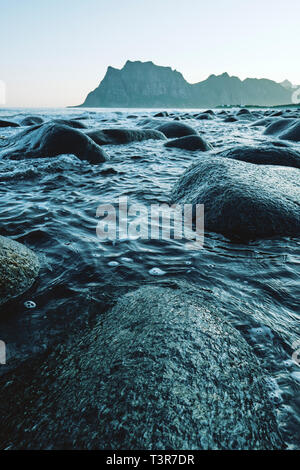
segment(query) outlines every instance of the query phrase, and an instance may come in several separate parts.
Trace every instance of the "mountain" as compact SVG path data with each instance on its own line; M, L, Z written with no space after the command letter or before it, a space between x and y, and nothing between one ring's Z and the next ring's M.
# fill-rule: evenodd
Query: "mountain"
M287 104L291 103L291 90L279 83L266 79L252 79L248 78L242 81L238 77L230 76L226 73L218 76L212 74L204 81L194 84L188 83L180 73L170 67L156 66L153 62L127 61L123 69L117 69L109 66L104 78L96 89L88 94L87 98L81 106L89 107L187 107L197 108L202 107L213 107L221 105L252 105L269 106Z

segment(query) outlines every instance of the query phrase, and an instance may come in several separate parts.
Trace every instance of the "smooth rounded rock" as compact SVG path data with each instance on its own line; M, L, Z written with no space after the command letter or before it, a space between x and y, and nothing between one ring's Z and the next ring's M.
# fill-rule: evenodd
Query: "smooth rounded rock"
M161 132L168 138L172 138L183 137L189 135L198 135L196 130L194 129L190 126L186 124L180 122L176 122L172 121L174 122L167 123L157 127L157 130Z
M187 136L183 137L173 140L169 141L164 144L167 147L173 148L178 148L193 151L199 150L202 151L207 151L211 149L211 145L206 142L202 137L194 135L190 135L192 136Z
M126 144L131 142L147 140L147 139L160 140L165 140L166 138L164 134L156 130L148 129L140 130L142 129L129 129L118 128L114 129L93 129L85 133L90 138L99 145L115 145Z
M9 139L5 148L0 151L0 158L16 159L52 157L64 154L73 154L82 160L86 160L93 164L101 163L108 160L108 156L95 142L82 132L78 130L65 125L50 122L42 125L38 125L25 130Z
M299 169L282 166L270 165L259 165L216 156L212 157L203 156L200 161L188 168L175 185L171 195L171 202L183 204L204 204L205 224L205 230L223 234L229 238L246 240L260 238L287 236L299 236L300 230L300 176Z
M0 236L0 305L11 299L23 293L30 288L39 273L40 265L37 256L32 251L22 244L2 236Z
M259 147L241 146L231 149L223 151L217 154L218 156L242 161L262 165L277 165L294 167L300 169L300 153L293 149L289 148L285 146L282 147L273 145L269 145L264 147Z
M202 449L253 450L280 449L284 447L277 427L274 406L268 396L266 373L242 336L223 316L201 288L173 281L171 287L147 285L127 294L90 329L77 338L55 349L48 357L28 366L30 374L23 365L17 381L11 379L5 389L0 385L0 398L2 406L2 425L0 429L0 444L3 449L12 441L14 449L92 449L161 450L170 449L191 450Z

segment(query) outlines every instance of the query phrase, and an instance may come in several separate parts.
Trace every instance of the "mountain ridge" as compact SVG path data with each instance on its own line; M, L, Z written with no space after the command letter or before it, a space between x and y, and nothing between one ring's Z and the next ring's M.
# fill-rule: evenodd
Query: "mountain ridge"
M186 108L246 105L272 106L288 104L292 103L292 96L290 88L269 79L247 78L243 80L235 76L231 76L226 72L220 75L211 74L207 79L193 84L188 83L181 73L168 66L159 66L150 61L144 62L127 60L123 68L119 69L109 66L103 79L97 88L89 93L84 102L78 107L119 107L134 108L147 107L152 108L163 107L170 108L175 107Z

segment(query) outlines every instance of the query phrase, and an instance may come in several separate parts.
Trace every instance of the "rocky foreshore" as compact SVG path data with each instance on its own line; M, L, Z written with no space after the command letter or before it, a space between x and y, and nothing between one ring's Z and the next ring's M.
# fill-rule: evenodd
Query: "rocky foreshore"
M231 324L218 307L218 299L200 285L187 281L143 282L136 288L114 297L114 304L90 326L83 328L80 337L66 334L65 344L52 343L46 351L3 375L0 380L1 425L0 434L0 449L223 449L282 449L286 447L278 421L277 408L269 398L268 372L236 326ZM74 155L88 168L109 163L108 175L113 173L115 154L120 158L119 146L155 142L157 151L178 152L193 158L193 163L185 167L165 199L173 204L205 204L205 231L224 235L227 240L243 241L300 236L300 152L297 146L300 139L300 113L297 109L284 111L237 109L209 110L196 112L177 112L163 111L147 116L129 115L133 126L123 127L112 121L109 127L100 121L91 127L85 119L59 119L45 120L38 116L27 116L18 121L0 121L1 127L22 127L0 138L0 158L4 161L31 162L37 159ZM40 263L36 255L24 245L0 236L0 303L4 304L29 289L39 274ZM224 150L205 129L192 124L197 121L199 126L217 121L223 126L246 126L260 130L262 138L267 139L264 145L234 145ZM128 175L120 175L123 182ZM82 197L79 190L74 197ZM250 317L253 312L245 307Z

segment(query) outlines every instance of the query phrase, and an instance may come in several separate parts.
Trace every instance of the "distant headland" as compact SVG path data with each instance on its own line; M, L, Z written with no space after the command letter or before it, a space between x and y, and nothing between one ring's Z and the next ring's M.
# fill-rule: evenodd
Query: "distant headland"
M117 69L109 66L105 76L97 88L89 93L81 107L96 107L155 108L159 107L174 108L189 108L250 105L255 106L270 106L283 105L292 103L293 87L288 80L281 83L266 79L249 78L242 80L225 72L221 75L210 75L206 80L193 84L188 83L180 72L164 66L157 66L153 62L127 61L123 69Z

